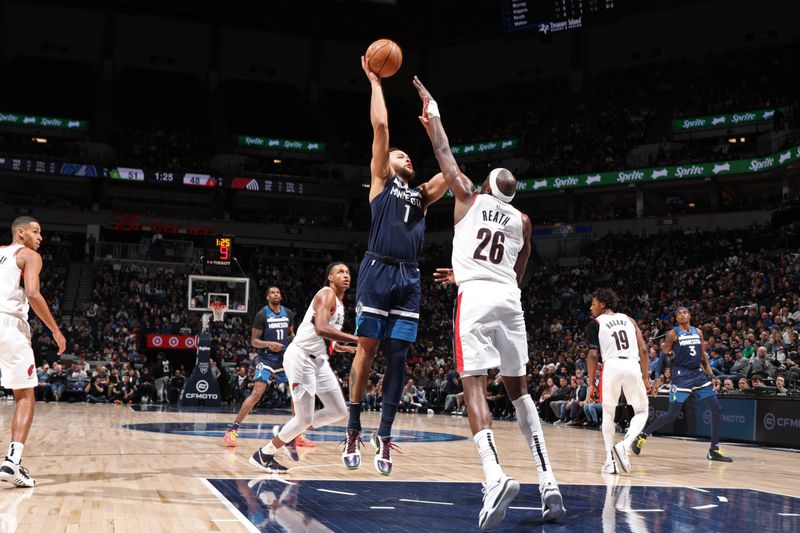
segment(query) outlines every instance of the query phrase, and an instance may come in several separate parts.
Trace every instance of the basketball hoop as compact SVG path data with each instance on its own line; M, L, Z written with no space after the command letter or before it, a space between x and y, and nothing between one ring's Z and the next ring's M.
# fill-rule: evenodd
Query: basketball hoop
M216 322L223 322L224 315L228 308L227 304L223 302L212 302L210 305L213 315L213 320Z

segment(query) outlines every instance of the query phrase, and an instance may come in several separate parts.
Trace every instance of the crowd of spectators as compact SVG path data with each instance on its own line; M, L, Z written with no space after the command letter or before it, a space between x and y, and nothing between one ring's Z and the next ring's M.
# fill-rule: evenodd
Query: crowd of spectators
M697 326L703 330L719 395L742 395L758 391L788 395L800 389L799 325L800 315L800 260L791 226L784 231L761 227L709 232L674 230L653 235L613 234L586 243L581 266L532 265L521 292L529 339L528 389L539 408L542 420L553 423L598 427L602 414L597 405L586 401L587 371L584 329L591 317L588 309L594 289L611 286L621 297L621 309L640 323L651 356L651 375L659 391L668 391L672 371L660 355L660 341L673 323L673 311L679 304L688 307ZM58 358L47 331L36 318L32 320L33 342L39 365L37 397L46 401L139 402L177 401L187 370L185 362L155 355L143 345L146 333L198 333L198 316L185 310L186 273L175 268L124 262L103 261L96 263L93 298L80 315L61 322L69 346L66 357ZM449 264L449 246L427 245L421 262L423 294L419 339L409 351L401 412L431 411L464 414L465 409L452 352L452 309L456 288L433 284L432 269ZM299 321L314 293L322 285L325 265L334 258L327 252L286 254L279 249L250 258L246 265L253 278L250 316L262 305L268 285L281 287L284 305L294 310ZM214 370L225 401L239 403L253 390L249 316L230 315L225 325L212 324ZM486 397L495 419L514 419L514 409L499 378L492 372ZM365 402L367 409L381 409L383 355L380 351L370 377ZM46 270L42 277L46 296L60 321L61 295L58 280L64 276ZM335 353L329 361L347 395L352 355ZM57 251L66 240L51 239L44 264L58 270ZM289 396L276 385L264 398L265 405L285 405ZM353 331L354 287L346 295L346 330ZM619 409L619 424L626 424L625 407Z

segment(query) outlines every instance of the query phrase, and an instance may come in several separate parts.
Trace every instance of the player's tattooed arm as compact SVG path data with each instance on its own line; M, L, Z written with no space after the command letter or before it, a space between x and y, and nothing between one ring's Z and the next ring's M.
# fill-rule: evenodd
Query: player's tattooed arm
M370 202L383 191L386 183L391 177L392 173L389 161L389 139L388 112L385 101L380 78L369 69L364 56L361 59L363 69L371 85L370 119L373 130L372 157L370 165L371 175L371 183L369 196Z
M701 361L701 365L705 374L710 377L713 377L713 371L710 365L710 362L704 346L705 344L703 332L699 328L697 331L701 342L700 347Z

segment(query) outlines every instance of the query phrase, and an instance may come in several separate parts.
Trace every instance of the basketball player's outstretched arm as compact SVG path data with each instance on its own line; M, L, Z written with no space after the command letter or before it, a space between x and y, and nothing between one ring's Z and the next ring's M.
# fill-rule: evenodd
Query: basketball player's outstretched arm
M364 55L361 59L362 67L371 85L370 118L373 129L372 157L370 165L371 177L371 183L369 195L370 202L383 191L387 181L392 175L389 159L389 142L388 113L385 102L380 78L369 69Z
M331 312L336 306L336 297L332 291L328 290L324 290L317 293L313 300L314 318L314 324L315 332L321 337L332 341L343 342L357 343L358 339L356 336L341 331L330 325Z
M460 170L452 152L438 112L438 107L431 113L431 102L435 102L428 91L415 75L413 82L423 102L423 109L422 114L419 118L426 130L431 140L435 156L442 172L445 182L453 193L456 201L454 220L456 224L463 218L472 203L473 198L476 192L474 184Z
M39 277L42 266L42 257L35 251L24 247L17 255L17 263L23 272L24 286L24 293L35 313L45 324L49 328L58 347L58 355L63 354L66 348L66 341L50 311L48 304L40 292L40 281Z

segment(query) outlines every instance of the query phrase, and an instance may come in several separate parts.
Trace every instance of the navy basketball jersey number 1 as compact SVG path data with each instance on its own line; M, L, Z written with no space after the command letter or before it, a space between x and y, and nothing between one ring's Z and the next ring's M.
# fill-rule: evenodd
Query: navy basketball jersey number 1
M395 176L379 195L374 198L370 204L372 219L368 247L368 251L376 254L393 257L398 259L416 262L420 254L424 238L425 220L422 203L422 194L419 188L410 189L399 177Z
M281 306L280 311L276 314L267 304L263 309L266 315L266 324L262 331L262 336L261 340L266 341L278 342L283 345L283 350L288 346L289 340L289 331L291 324L291 316L285 307ZM265 350L259 350L263 354Z
M679 327L673 328L677 335L677 339L673 345L673 352L675 355L672 366L693 369L698 369L701 365L701 348L702 342L696 327L692 326L688 332Z

